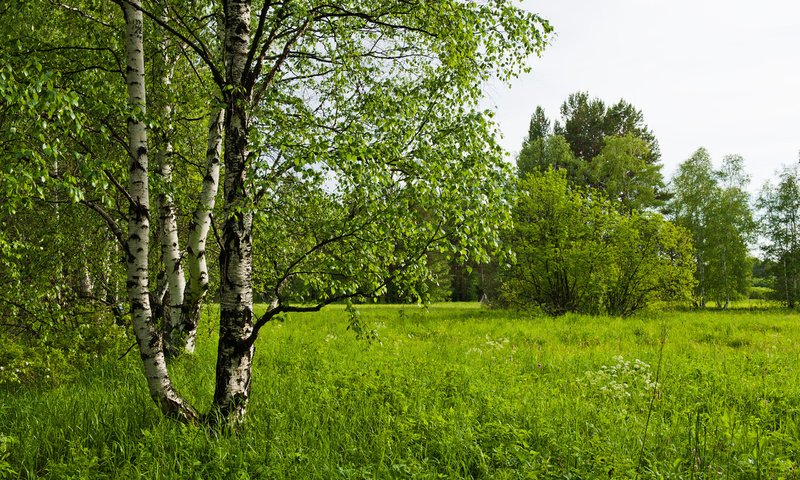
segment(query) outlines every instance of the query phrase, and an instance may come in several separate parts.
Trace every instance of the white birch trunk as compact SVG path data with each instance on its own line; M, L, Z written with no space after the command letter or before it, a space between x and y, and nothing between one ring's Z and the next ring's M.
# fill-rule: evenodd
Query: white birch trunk
M172 192L172 181L174 164L173 157L173 146L171 140L173 111L169 96L174 69L174 62L169 58L167 41L165 38L160 45L160 58L161 78L164 94L161 100L161 115L163 124L161 128L161 139L157 153L158 172L161 177L164 190L159 196L159 227L162 257L166 273L168 295L163 309L164 317L164 331L166 332L167 352L174 351L181 348L176 344L186 281L181 262L182 254L179 243L176 209Z
M172 195L168 193L161 196L159 204L159 219L162 224L160 229L161 235L161 244L162 256L166 272L168 287L168 302L164 307L165 323L170 331L176 329L179 323L185 285L185 279L181 261L176 211ZM160 172L165 180L165 184L171 184L172 168L170 161L166 160L160 166Z
M94 288L95 286L90 273L88 265L88 261L84 256L82 264L80 271L79 284L79 289L78 293L80 298L88 299L94 297Z
M117 243L109 244L107 238L104 244L102 264L102 283L103 287L102 296L98 293L98 297L102 298L111 307L117 303L113 293L113 276L112 259L117 257L113 256L112 251L116 253L117 252L113 250ZM116 241L113 238L112 241Z
M218 191L223 132L224 110L216 106L210 114L208 132L208 142L206 156L206 170L199 200L194 212L190 227L187 251L187 264L189 276L184 295L180 324L180 337L183 349L189 353L194 353L202 303L209 288L209 279L206 255L206 244L211 224L211 215L215 205L216 196Z
M248 120L245 108L249 100L249 93L245 91L243 75L250 41L250 0L226 0L225 47L225 61L227 82L232 88L226 92L225 140L224 221L222 236L222 251L220 255L221 283L220 314L220 330L217 359L214 404L222 418L229 423L238 423L243 419L250 393L252 359L254 347L242 343L253 332L252 255L252 210L250 194L246 179L248 148Z
M141 0L127 0L122 4L126 22L126 47L127 65L126 78L129 106L132 112L128 119L129 165L128 191L133 200L129 208L129 219L127 245L127 291L131 307L131 317L150 394L165 414L187 421L197 420L197 413L178 394L172 386L166 366L161 336L153 319L148 292L149 285L148 260L150 224L148 180L148 154L146 126L143 120L146 102L143 45L143 21L141 9Z

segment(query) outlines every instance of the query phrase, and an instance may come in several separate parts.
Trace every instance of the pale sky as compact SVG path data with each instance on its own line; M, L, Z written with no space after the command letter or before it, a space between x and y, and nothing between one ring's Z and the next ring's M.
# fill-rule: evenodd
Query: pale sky
M542 105L550 119L559 117L559 106L571 92L584 91L611 104L623 98L641 110L647 123L659 141L666 178L701 145L708 149L716 166L726 154L741 154L752 180L750 190L754 192L783 164L797 163L800 150L800 1L790 0L522 0L523 7L549 19L557 34L541 57L531 59L532 72L514 81L510 89L498 84L487 87L487 104L496 109L496 118L503 136L500 143L515 157L526 134L530 117L537 105Z

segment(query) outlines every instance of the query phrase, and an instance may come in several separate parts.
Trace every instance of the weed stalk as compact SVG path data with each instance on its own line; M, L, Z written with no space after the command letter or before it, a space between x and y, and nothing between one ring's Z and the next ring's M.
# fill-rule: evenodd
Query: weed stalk
M644 453L649 425L654 408L655 400L659 392L660 373L661 373L664 346L666 342L667 334L667 329L665 321L662 320L657 367L655 381L655 386L650 397L644 430L641 442L641 446L638 459L635 479L638 480L641 470L644 457Z

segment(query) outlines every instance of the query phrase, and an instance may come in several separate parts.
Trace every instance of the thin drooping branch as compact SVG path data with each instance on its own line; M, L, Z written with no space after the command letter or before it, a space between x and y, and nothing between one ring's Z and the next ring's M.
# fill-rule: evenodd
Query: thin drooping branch
M389 15L389 13L381 13L373 14L362 12L348 10L338 5L325 5L318 8L314 20L320 20L334 18L358 18L363 20L368 23L396 31L409 31L423 34L430 37L438 37L435 33L422 28L408 25L392 23L380 19ZM324 7L330 8L330 11L325 11ZM399 13L406 14L411 13L407 11Z
M109 169L103 169L103 172L112 184L118 191L121 194L127 199L130 204L135 204L136 202L126 188L122 186Z
M94 202L89 200L84 199L79 202L97 213L106 223L127 256L127 242L124 233L115 220L100 206Z
M91 21L116 32L118 28L97 18L90 15L84 11L78 8L59 2L51 0L50 3L53 5L65 10L76 14Z
M330 296L310 306L294 306L284 304L280 295L275 294L268 310L257 319L249 336L242 340L241 348L248 348L254 344L261 329L274 318L278 315L284 313L292 313L315 312L319 311L324 307L333 303L354 298L369 298L374 296L397 278L404 269L418 261L429 252L434 244L447 238L447 234L443 232L441 221L437 227L419 251L417 255L410 258L396 269L394 273L388 275L380 282L372 288L365 290L359 290ZM276 286L276 293L280 290L281 285L293 274L287 272ZM331 240L324 243L330 243L335 240ZM296 265L299 261L292 263ZM343 236L334 238L343 238Z

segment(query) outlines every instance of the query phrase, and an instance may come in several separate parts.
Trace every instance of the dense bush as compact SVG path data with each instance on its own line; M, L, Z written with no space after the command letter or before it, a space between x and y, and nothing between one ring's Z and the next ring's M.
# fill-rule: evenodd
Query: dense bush
M777 299L776 293L773 289L768 287L752 286L749 291L749 298L755 300L773 300Z
M46 328L39 328L34 334L30 331L15 336L12 331L0 333L0 343L3 347L0 351L0 387L26 386L45 387L54 386L68 381L82 369L93 364L124 353L133 340L126 328L118 325L106 315L97 312L93 312L76 325L53 325Z
M693 261L691 241L684 230L666 221L657 213L621 213L603 196L592 190L570 186L564 172L551 170L544 173L532 173L520 181L517 204L514 210L515 225L506 238L507 245L516 255L516 262L502 270L503 284L501 299L506 304L524 307L536 306L552 316L572 312L628 316L645 307L653 300L677 300L689 298L693 284Z

